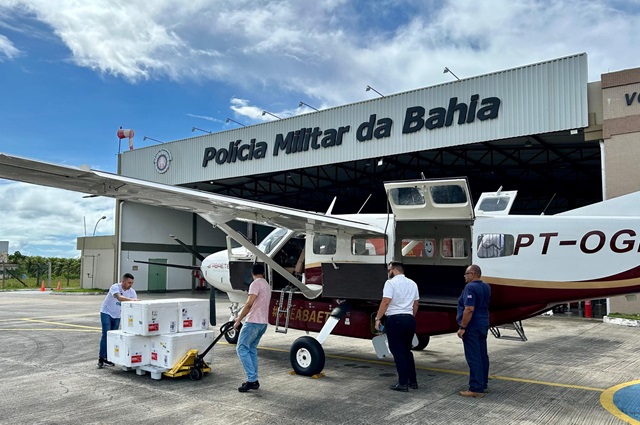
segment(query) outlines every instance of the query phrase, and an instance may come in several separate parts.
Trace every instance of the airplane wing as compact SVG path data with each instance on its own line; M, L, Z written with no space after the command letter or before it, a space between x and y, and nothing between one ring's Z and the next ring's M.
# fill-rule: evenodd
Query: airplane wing
M117 199L196 213L214 225L236 220L256 223L303 232L315 232L333 234L340 232L353 235L358 234L384 234L384 230L371 224L315 213L191 189L152 182L94 170L84 167L79 168L59 165L12 156L0 153L0 178L86 193L95 196L103 196Z

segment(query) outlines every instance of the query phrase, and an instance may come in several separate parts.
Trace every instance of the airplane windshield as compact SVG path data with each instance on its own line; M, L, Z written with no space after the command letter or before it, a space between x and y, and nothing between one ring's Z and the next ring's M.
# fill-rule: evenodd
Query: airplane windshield
M278 228L273 231L262 240L258 246L258 249L267 254L269 254L281 240L287 232L287 230L282 228Z

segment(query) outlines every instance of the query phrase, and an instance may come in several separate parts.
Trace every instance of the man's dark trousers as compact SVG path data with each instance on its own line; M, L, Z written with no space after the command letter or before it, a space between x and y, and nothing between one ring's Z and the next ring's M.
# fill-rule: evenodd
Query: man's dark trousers
M470 370L469 387L469 391L481 393L487 388L488 382L489 360L487 349L487 342L488 328L467 327L463 336L463 343L466 360Z
M416 322L414 316L410 314L398 314L389 316L386 321L386 329L390 352L392 353L397 370L399 384L404 385L412 384L417 382L414 358L411 350L412 342L416 329Z

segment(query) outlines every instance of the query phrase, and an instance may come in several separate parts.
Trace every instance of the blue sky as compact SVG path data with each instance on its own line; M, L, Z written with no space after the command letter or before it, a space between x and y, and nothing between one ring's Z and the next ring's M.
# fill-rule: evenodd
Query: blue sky
M306 1L200 0L180 1L155 0L151 2L111 0L0 0L0 152L58 163L115 171L118 148L117 128L135 129L134 147L156 144L143 136L165 141L187 138L202 133L190 131L194 126L214 132L238 126L226 117L248 125L275 118L261 115L263 109L282 117L309 112L297 106L300 100L319 109L354 102L378 96L364 89L369 84L385 95L450 81L453 77L442 72L445 65L462 78L583 52L589 55L589 81L598 81L602 73L640 66L637 43L640 24L640 1L566 0L561 2L528 0L456 1L392 0L366 1L326 0ZM105 214L95 234L113 234L113 200L83 199L82 195L0 180L0 240L9 240L9 252L19 251L28 255L78 257L74 239L86 231L90 236L98 219Z

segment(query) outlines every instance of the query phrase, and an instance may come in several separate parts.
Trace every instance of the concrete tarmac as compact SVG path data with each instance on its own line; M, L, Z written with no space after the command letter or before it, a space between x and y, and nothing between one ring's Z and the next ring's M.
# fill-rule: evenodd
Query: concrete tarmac
M188 377L153 379L117 367L98 369L97 362L100 333L99 308L104 296L53 294L49 292L0 292L0 424L7 424L301 424L624 424L624 415L606 409L600 401L608 388L640 379L640 341L638 329L607 324L594 320L539 317L522 322L529 341L508 338L516 333L503 329L501 340L489 336L490 374L489 393L482 399L461 398L457 393L466 387L468 376L461 341L454 335L433 337L428 348L415 354L420 389L404 393L390 391L387 387L397 381L392 358L379 360L375 355L370 341L330 336L324 345L327 357L324 377L317 379L290 375L289 345L304 332L290 330L288 334L276 334L271 325L263 338L259 350L261 389L242 394L236 388L246 379L233 347L222 339L214 348L213 370L200 381L191 381ZM183 292L166 294L138 294L143 299L189 297L207 298L209 294ZM228 318L228 299L220 295L217 302L218 329Z

